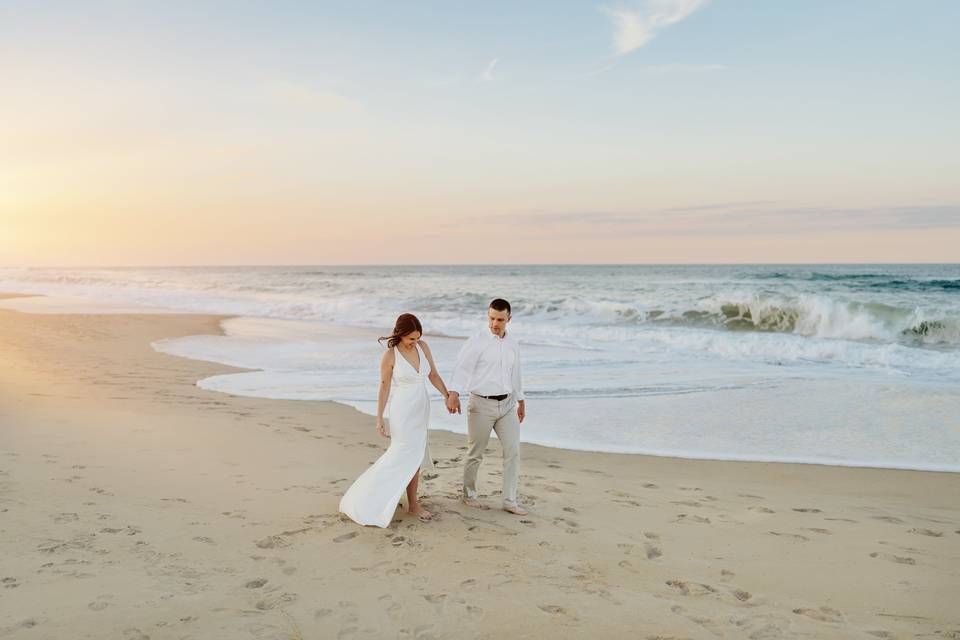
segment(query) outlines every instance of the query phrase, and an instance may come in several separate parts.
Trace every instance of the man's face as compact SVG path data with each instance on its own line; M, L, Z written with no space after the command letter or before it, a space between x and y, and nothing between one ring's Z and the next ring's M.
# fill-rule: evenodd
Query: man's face
M506 310L500 311L492 308L488 308L488 326L492 334L502 337L505 335L506 327L510 320L510 315Z

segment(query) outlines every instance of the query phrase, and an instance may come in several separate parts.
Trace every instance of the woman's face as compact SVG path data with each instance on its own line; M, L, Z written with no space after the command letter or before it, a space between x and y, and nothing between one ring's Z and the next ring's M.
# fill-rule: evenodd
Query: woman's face
M422 334L418 331L414 331L401 337L400 340L401 346L407 349L413 348L419 340Z

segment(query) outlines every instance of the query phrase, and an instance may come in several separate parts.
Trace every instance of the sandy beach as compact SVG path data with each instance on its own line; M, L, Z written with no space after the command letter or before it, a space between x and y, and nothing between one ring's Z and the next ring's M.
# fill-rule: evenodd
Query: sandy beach
M466 439L446 432L430 432L430 446L438 469L422 485L425 506L439 515L429 524L398 514L390 529L364 528L337 516L337 503L348 484L386 448L370 417L335 403L234 397L197 388L197 380L232 368L156 353L151 340L219 331L219 315L46 315L0 311L0 638L236 639L241 638L960 638L960 474L783 464L701 461L579 452L523 445L520 498L532 513L523 519L498 510L499 448L495 440L481 469L480 488L491 510L472 510L457 501Z

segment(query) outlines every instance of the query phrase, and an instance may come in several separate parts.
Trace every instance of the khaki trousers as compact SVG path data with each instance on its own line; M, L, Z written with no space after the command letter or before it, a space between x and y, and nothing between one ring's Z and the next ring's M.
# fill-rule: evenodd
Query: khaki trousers
M482 460L492 431L496 431L502 447L503 463L503 505L507 507L517 506L517 492L519 473L519 435L520 423L516 412L517 404L512 395L501 401L487 399L471 394L468 403L468 452L464 472L464 496L471 498L477 498L476 483L479 466Z

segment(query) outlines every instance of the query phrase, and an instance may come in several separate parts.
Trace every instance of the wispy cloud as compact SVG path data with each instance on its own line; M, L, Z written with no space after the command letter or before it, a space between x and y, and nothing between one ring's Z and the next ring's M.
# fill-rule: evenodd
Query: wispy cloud
M611 7L602 7L603 11L612 19L614 27L613 46L616 55L620 56L631 52L643 46L653 39L658 32L671 25L681 21L708 4L710 0L645 0L639 8Z
M729 66L718 64L664 64L662 65L647 65L639 67L636 70L640 72L644 72L655 75L659 75L679 73L701 73L727 70Z
M779 234L808 234L812 232L929 229L960 229L960 204L877 207L789 207L766 201L753 201L658 209L631 213L585 212L525 213L487 216L482 219L487 223L498 220L508 221L516 228L551 229L551 233L568 231L572 233L606 236L657 235L681 236Z
M303 83L288 81L277 81L266 86L263 91L272 100L293 108L307 111L324 112L357 113L365 110L363 104L349 97L333 92L318 89Z
M496 58L489 62L487 66L480 76L480 81L487 82L492 81L494 76L493 75L494 70L498 63L498 59Z

